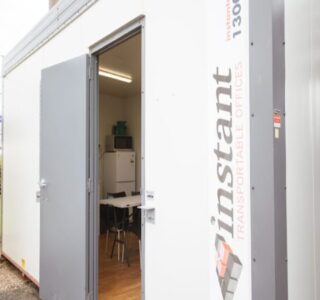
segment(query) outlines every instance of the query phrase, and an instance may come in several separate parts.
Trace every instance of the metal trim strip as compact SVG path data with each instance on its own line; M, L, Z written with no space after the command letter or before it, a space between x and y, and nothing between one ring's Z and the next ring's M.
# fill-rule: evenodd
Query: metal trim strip
M286 239L286 197L285 188L286 176L285 123L282 123L279 137L275 135L274 112L279 109L282 116L285 112L285 88L284 21L285 15L284 8L285 0L248 0L249 6L249 28L250 48L249 52L250 68L249 74L250 82L250 145L251 217L252 291L252 299L267 300L288 300L287 267L286 254L287 250Z

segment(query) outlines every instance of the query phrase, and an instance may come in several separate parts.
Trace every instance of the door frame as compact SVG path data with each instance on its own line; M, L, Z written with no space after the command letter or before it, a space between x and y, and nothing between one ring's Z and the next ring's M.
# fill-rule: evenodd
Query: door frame
M99 55L115 46L139 33L141 34L141 162L141 196L142 206L145 205L145 17L141 15L122 26L101 40L89 47L90 61L90 89L89 112L89 161L89 179L88 183L90 192L89 203L89 260L89 267L88 265L89 274L88 278L89 282L89 299L98 300L99 288L99 249L100 219L99 190L98 186L99 182L99 153L98 149L99 139L99 88L98 61ZM144 215L142 212L141 235L141 299L145 300L145 270L144 265L145 259L145 236Z

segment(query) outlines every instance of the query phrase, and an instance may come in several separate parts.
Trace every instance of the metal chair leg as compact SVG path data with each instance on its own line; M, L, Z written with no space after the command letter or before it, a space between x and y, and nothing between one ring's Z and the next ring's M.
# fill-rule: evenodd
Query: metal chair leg
M117 252L118 256L118 261L120 261L120 243L119 243L121 236L120 230L117 230L118 242L118 254Z
M108 246L109 234L109 230L107 230L106 239L106 253L108 253Z
M122 264L124 262L124 258L125 248L126 234L125 230L123 233L124 239L123 238L122 252Z
M115 245L117 237L117 234L115 234L115 235L112 247L111 258L113 257Z
M125 244L125 253L128 266L129 268L130 266L129 256L130 254L130 250L128 246L128 241L126 238L124 242Z
M141 245L141 241L139 238L139 250L140 264L140 270L142 270L142 260Z

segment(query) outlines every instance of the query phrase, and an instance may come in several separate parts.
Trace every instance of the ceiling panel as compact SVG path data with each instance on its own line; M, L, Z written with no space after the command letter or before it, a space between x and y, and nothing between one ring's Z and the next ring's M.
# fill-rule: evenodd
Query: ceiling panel
M105 77L99 76L100 82L100 90L102 93L120 97L126 97L138 94L140 93L141 85L141 33L127 40L99 56L99 68L106 69L117 73L129 75L132 77L132 83L127 83Z

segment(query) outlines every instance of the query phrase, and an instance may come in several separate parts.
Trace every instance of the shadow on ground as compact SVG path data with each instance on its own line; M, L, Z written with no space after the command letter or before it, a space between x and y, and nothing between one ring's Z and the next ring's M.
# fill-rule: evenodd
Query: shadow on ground
M21 273L13 266L7 261L0 258L0 300L39 300L37 287L31 282L27 279L23 277Z

